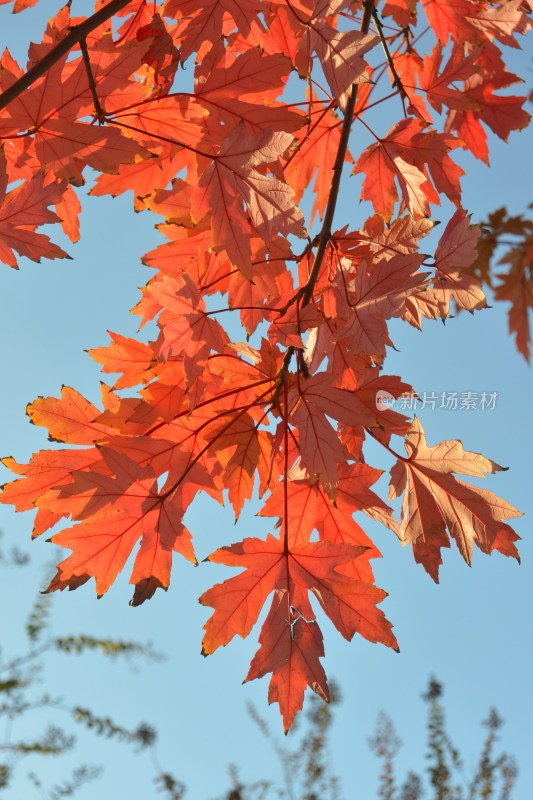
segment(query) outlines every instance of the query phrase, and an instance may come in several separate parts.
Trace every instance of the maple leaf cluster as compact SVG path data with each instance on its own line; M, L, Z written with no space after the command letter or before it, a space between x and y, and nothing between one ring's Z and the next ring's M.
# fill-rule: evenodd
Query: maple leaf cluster
M155 320L159 335L149 342L112 332L109 345L89 352L105 373L118 376L112 386L104 385L100 410L70 387L58 397L38 398L27 407L32 423L45 427L58 447L36 453L27 464L2 460L19 478L5 485L0 500L21 511L35 509L34 537L62 524L51 540L70 550L47 590L75 589L94 578L98 596L105 594L133 551L133 606L168 588L174 552L196 564L196 553L183 516L199 492L232 506L236 518L256 493L262 500L261 516L274 519L272 534L217 549L207 560L243 570L203 594L200 601L214 610L205 627L204 655L251 631L266 601L271 601L246 680L270 674L269 700L279 703L286 730L301 707L306 686L328 699L322 634L315 614L319 607L347 640L356 634L397 649L391 625L378 607L386 593L375 586L370 562L381 554L353 515L359 511L392 530L436 581L443 550L453 539L468 564L474 548L516 557L516 535L505 521L519 514L511 505L453 475L481 477L502 467L452 440L429 447L422 426L376 398L397 398L414 390L399 378L383 374L391 318L421 327L423 319L446 319L454 309L477 310L487 306L475 263L480 232L462 207L457 148L488 161L488 130L504 140L529 123L523 97L499 92L521 80L507 70L501 53L529 29L530 2L471 0L213 0L97 0L92 17L73 17L68 3L50 21L40 44L31 44L25 69L5 49L0 64L0 260L15 268L21 255L34 260L67 256L38 227L57 222L74 243L79 238L79 188L91 176L93 196L133 193L134 207L163 217L158 227L166 241L142 258L154 271L133 311L144 324ZM344 165L363 176L360 199L370 202L373 214L359 226L335 230L333 219ZM364 442L370 436L394 456L389 497L403 497L400 523L371 487L382 473L365 463ZM420 243L434 227L431 215L443 196L456 206L432 257L420 252ZM235 339L223 324L224 314L236 316L244 333ZM384 131L379 107L386 101L396 122ZM309 190L314 199L308 223L298 204ZM392 448L393 436L405 438L406 456ZM353 158L359 134L372 142ZM38 0L15 0L15 13Z

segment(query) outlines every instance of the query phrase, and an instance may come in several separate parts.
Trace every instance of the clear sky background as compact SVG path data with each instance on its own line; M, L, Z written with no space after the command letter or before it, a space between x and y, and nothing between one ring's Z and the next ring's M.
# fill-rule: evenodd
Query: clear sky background
M376 583L390 594L381 606L393 623L401 649L400 655L357 637L349 644L325 621L326 672L340 684L344 700L337 711L330 752L335 772L341 777L344 800L369 800L375 796L378 768L366 745L380 708L394 720L404 745L398 760L400 773L410 767L422 771L425 710L419 697L432 673L444 683L450 731L466 758L466 773L472 774L482 733L479 723L494 704L507 722L502 733L503 746L518 758L521 775L514 800L529 800L533 783L533 723L531 602L533 497L531 475L533 381L507 332L506 307L499 305L474 315L462 314L445 324L425 322L423 334L398 321L390 329L397 351L391 350L384 366L387 374L399 374L422 392L497 392L495 410L419 410L430 444L446 439L461 439L466 447L510 468L483 483L527 514L514 525L521 536L522 565L498 555L486 557L477 550L470 570L454 548L445 553L440 585L435 585L388 530L360 519L385 556L375 563ZM227 786L227 764L236 761L245 780L272 776L280 772L275 756L246 712L246 701L252 701L283 740L278 709L266 707L267 680L240 686L256 648L258 630L204 660L200 654L201 628L209 613L196 602L201 592L227 575L227 570L205 563L197 569L177 557L170 589L137 609L129 608L128 569L104 598L97 602L91 583L76 592L54 595L52 621L54 634L89 634L152 642L168 659L132 669L119 662L108 664L99 656L48 658L42 689L133 727L143 719L159 728L159 762L189 786L188 799L216 798ZM44 430L29 425L24 407L38 395L58 395L64 383L98 403L101 374L84 350L107 344L106 328L133 336L137 321L129 312L150 272L139 263L141 255L161 242L150 214L133 215L130 198L90 198L83 192L82 237L79 245L63 244L74 260L39 265L23 262L20 272L0 267L0 343L1 373L0 455L12 455L22 462L47 443ZM493 147L491 169L466 156L458 157L468 175L463 179L464 205L477 221L502 204L518 214L531 202L533 135L527 131ZM2 657L16 653L22 642L21 627L51 563L60 560L60 549L41 540L30 544L31 514L18 515L1 505L0 522L5 550L14 544L31 555L30 568L1 570ZM106 766L105 778L79 792L79 799L156 798L149 758L80 732L81 751L64 761L29 764L45 779L58 779L81 760ZM231 513L202 498L187 517L200 560L220 545L269 532L268 521L255 518L256 505L244 511L235 529ZM36 40L53 3L41 2L36 9L15 18L0 8L0 37L19 58L30 35ZM355 202L358 185L355 178L344 181L337 225L360 225L368 213ZM34 734L46 724L47 714L38 714L14 731L15 738ZM368 463L388 471L393 461L372 445L367 452ZM526 51L514 53L512 65L533 82ZM31 797L31 789L22 781L6 798ZM446 222L452 212L446 205L434 216ZM1 468L0 483L12 479L8 471ZM386 474L379 485L386 497Z

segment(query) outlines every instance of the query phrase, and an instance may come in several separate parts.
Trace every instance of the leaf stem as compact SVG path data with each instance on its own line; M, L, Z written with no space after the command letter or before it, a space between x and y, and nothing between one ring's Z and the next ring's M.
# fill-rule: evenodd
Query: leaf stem
M403 456L394 451L389 445L377 437L370 428L365 428L366 432L376 441L380 444L395 458L405 463L409 463L410 459L409 457Z

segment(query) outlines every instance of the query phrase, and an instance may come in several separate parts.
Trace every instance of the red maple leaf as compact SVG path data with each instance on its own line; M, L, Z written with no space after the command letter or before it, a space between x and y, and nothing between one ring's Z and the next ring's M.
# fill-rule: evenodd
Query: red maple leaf
M218 647L226 645L235 635L248 636L266 599L272 591L276 592L271 610L263 626L260 637L261 646L251 666L247 680L272 672L270 700L279 702L286 730L290 727L295 713L302 706L304 689L308 685L325 696L327 691L322 668L318 659L323 653L320 634L307 594L311 590L325 612L345 638L351 639L356 632L368 635L364 620L369 615L375 616L377 623L371 634L373 639L393 647L397 646L389 624L375 606L385 594L372 585L343 576L337 568L361 556L366 548L347 544L311 543L286 547L282 540L269 535L266 541L251 539L218 550L209 557L209 561L246 568L244 572L210 589L201 596L200 602L215 609L205 626L203 653L207 656ZM310 644L302 655L303 642ZM300 621L300 625L294 630L294 623Z

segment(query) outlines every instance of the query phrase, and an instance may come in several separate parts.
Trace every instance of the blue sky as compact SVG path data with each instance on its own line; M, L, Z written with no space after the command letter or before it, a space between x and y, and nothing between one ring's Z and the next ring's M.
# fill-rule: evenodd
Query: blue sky
M394 625L402 653L398 654L360 639L348 644L325 622L326 672L340 683L344 700L337 712L330 755L347 799L365 800L374 796L378 770L366 743L381 708L391 716L404 743L398 766L423 770L424 709L419 697L431 673L445 684L450 731L467 757L467 771L474 768L481 731L479 723L494 704L506 720L502 744L518 758L521 774L515 800L526 800L533 781L533 726L531 605L532 513L531 469L533 384L530 370L518 355L506 327L505 307L499 305L474 315L462 314L446 323L426 323L422 334L399 322L390 327L397 351L391 350L385 365L387 374L399 374L421 392L497 392L495 410L419 410L430 444L447 438L463 440L464 445L510 468L482 484L520 508L527 515L515 522L521 542L522 565L498 555L489 558L476 551L472 570L466 566L455 549L445 553L440 585L436 586L389 531L362 521L385 557L375 564L376 582L390 594L381 606ZM177 558L170 589L139 608L128 607L127 571L100 602L90 586L53 597L53 632L83 633L152 642L168 659L133 670L118 663L105 665L99 656L48 658L43 688L132 727L145 718L160 731L160 764L189 785L189 798L213 798L223 791L228 762L237 762L248 779L276 774L278 767L270 748L246 713L246 702L252 700L282 739L279 711L266 707L267 681L240 686L255 648L258 630L204 660L200 654L201 628L209 614L196 598L226 572L205 563L197 569ZM106 328L133 336L137 322L129 312L150 272L138 260L161 241L149 214L133 215L130 197L113 200L83 196L82 237L79 245L64 244L74 260L38 265L23 263L20 271L0 268L0 353L2 369L0 452L23 461L47 443L44 431L29 424L24 409L38 395L58 395L62 384L71 385L97 403L101 374L84 350L107 343ZM517 214L531 201L533 136L527 130L492 149L492 169L461 155L467 175L463 180L464 204L477 221L502 204ZM4 656L17 651L21 641L20 627L51 562L58 561L59 549L42 541L30 544L31 515L18 515L1 506L2 546L15 544L31 553L32 563L26 570L2 570L1 601L4 613L1 643ZM105 764L107 774L96 790L102 800L118 796L155 797L150 761L125 749L82 735L83 754L72 759ZM205 499L195 505L188 518L200 559L220 545L268 532L268 521L256 519L253 506L234 527L232 515ZM38 8L15 19L0 9L1 38L18 54L31 29L37 39L43 12ZM354 201L358 184L354 178L344 181L338 222L356 224L367 216ZM372 465L388 471L392 461L370 446L367 458ZM37 768L50 779L63 777L63 768L51 762ZM46 718L37 713L19 735L38 730ZM530 67L523 52L513 56L524 72ZM95 785L79 793L80 800L94 796ZM445 221L452 212L446 206L434 216ZM2 467L0 482L11 479ZM21 785L7 797L20 797Z

